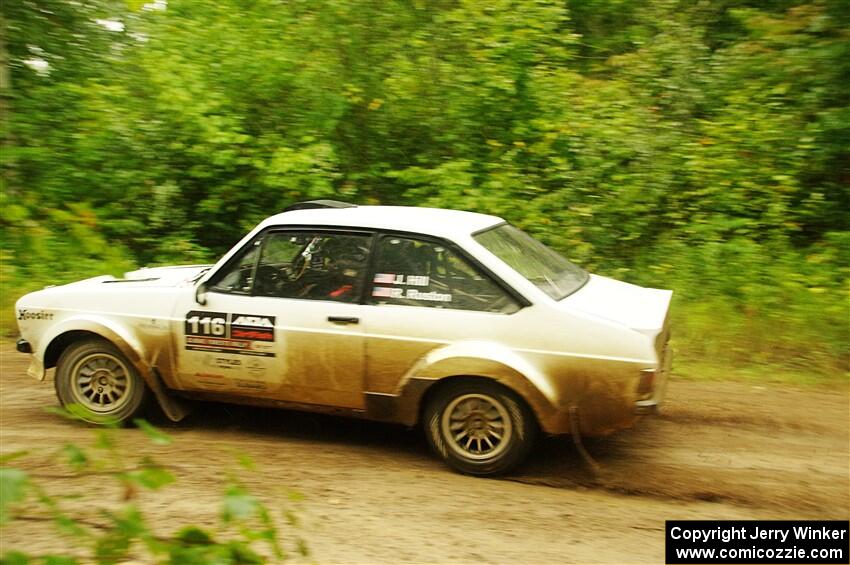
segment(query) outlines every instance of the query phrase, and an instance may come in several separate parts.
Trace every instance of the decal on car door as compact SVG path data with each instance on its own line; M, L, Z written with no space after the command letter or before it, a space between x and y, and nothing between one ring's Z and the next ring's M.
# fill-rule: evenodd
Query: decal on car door
M246 355L274 357L275 317L262 315L200 311L191 311L186 314L184 328L186 339L185 346L187 350Z
M428 287L430 283L430 277L426 275L420 275L385 273L376 273L373 279L374 284L387 285L400 285L407 288L400 288L396 286L373 286L371 296L376 298L397 299L406 299L431 302L442 302L447 303L452 302L452 294L436 292L424 292L416 288L408 287Z

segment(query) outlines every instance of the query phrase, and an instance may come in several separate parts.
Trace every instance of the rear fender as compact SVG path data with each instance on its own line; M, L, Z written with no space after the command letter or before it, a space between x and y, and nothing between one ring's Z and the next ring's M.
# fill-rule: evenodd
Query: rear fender
M542 427L546 428L546 422L550 421L558 404L558 393L540 369L510 349L495 343L483 341L466 341L448 345L430 352L421 358L400 382L398 392L398 408L397 419L406 425L414 425L418 420L421 401L428 389L444 379L461 376L480 377L491 379L514 391L523 398L534 413Z

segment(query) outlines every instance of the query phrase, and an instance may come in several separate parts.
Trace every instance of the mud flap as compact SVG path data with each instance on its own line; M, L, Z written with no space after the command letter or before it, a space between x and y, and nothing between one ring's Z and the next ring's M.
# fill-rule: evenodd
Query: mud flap
M601 473L602 467L597 463L586 449L582 442L580 428L580 419L578 413L578 408L573 404L569 409L571 429L570 433L576 448L581 456L588 465L593 473L597 475Z
M145 380L151 390L154 394L162 410L169 419L174 422L178 422L185 418L191 411L190 407L186 402L179 398L168 393L159 376L154 370L144 371Z

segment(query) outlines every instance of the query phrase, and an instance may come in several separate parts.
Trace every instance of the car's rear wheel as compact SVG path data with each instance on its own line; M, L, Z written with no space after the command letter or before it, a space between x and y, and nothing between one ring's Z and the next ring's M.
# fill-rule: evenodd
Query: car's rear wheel
M133 366L115 346L104 340L93 339L74 343L64 350L57 363L55 378L55 387L57 395L62 406L77 405L83 409L78 415L87 421L100 424L110 420L121 422L129 420L141 412L144 406L147 395L145 383Z
M463 473L482 476L495 475L507 472L523 461L531 449L537 432L536 421L526 404L510 390L494 382L477 379L450 383L437 390L425 408L424 420L426 435L432 447L450 466Z

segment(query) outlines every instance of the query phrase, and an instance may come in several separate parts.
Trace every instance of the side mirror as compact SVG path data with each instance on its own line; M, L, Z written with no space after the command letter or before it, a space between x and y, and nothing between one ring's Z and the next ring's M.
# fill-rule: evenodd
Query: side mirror
M203 283L198 284L196 288L195 297L195 301L200 305L206 305L207 303L206 292L207 294L207 286L206 282L201 282Z

